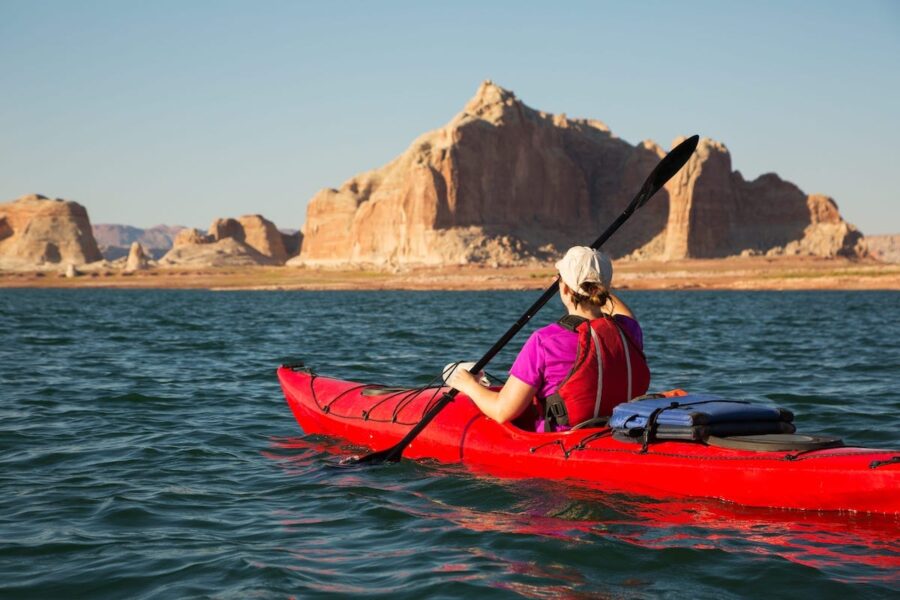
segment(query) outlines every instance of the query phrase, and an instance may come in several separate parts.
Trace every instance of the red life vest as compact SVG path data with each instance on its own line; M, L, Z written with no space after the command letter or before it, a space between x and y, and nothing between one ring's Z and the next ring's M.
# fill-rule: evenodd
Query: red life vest
M571 370L556 392L545 400L545 416L548 427L554 424L573 426L593 418L611 415L613 407L646 393L650 383L650 373L644 354L613 317L605 316L592 320L583 319L573 329L579 334L577 358ZM570 329L578 317L568 316L559 322Z

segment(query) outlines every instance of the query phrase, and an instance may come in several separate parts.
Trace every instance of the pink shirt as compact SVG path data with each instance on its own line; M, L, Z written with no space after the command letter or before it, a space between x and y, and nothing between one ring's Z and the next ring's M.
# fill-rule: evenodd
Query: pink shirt
M525 343L510 370L510 374L537 389L537 397L542 400L554 394L571 369L577 357L578 334L554 322L534 332ZM640 349L644 349L642 331L637 321L624 315L615 315L615 319ZM543 430L542 419L538 426L538 432Z

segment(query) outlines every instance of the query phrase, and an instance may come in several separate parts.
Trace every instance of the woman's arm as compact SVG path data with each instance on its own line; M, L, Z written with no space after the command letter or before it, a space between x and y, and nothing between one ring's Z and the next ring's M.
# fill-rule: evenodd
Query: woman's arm
M457 369L448 383L471 398L481 411L487 416L499 423L504 423L517 417L528 407L537 390L532 386L511 375L499 392L487 388L479 384L473 375L467 371L461 369Z

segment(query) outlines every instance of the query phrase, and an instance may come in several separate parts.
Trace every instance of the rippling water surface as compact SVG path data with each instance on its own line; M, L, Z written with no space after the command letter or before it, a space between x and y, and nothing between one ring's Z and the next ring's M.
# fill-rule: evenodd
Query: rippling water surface
M507 481L474 475L460 467L408 461L376 468L337 470L328 467L340 444L301 433L283 399L273 369L282 362L303 360L323 374L370 382L405 385L427 382L446 362L479 357L540 292L273 292L0 290L0 598L312 597L329 595L483 597L895 597L900 587L900 523L897 519L741 509L714 502L685 504L616 496L539 481ZM794 411L803 431L839 435L848 443L888 448L900 445L900 294L888 292L717 293L635 292L625 296L641 317L655 389L675 387L772 400ZM495 360L489 371L504 373L527 331ZM533 326L543 325L563 310L557 302L535 318Z

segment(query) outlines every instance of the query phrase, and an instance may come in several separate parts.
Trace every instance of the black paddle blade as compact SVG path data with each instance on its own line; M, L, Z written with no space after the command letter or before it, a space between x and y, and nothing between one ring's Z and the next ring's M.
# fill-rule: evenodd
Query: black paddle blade
M660 161L647 178L638 193L632 200L625 210L590 246L595 249L599 249L637 209L641 207L679 171L687 162L696 148L700 136L694 135L682 142L666 155Z
M403 447L397 447L400 445L396 445L384 450L375 452L362 456L353 456L340 460L340 467L346 467L381 464L387 462L398 462L402 455Z
M400 454L395 446L389 449L361 456L357 455L349 456L342 458L338 461L327 461L326 468L337 470L344 470L390 463L399 462L400 458Z
M640 208L680 170L688 161L698 145L699 135L694 135L686 139L673 149L661 160L648 177L636 199L635 209Z

